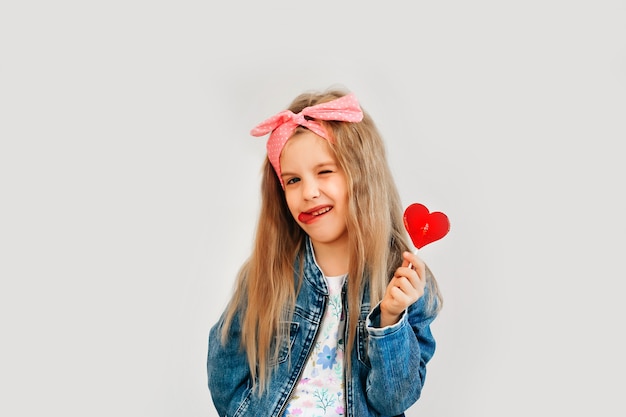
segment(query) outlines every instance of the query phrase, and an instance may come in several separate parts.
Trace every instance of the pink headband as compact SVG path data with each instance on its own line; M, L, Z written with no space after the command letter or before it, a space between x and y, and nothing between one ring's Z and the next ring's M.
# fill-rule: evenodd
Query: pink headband
M305 108L300 113L296 114L289 110L285 110L271 117L258 125L251 131L251 135L258 137L270 133L267 143L267 149L268 157L283 187L283 181L281 177L280 155L285 144L298 126L304 126L318 135L328 140L332 140L320 122L309 120L305 117L321 120L331 121L360 122L364 115L354 94L349 94L334 100Z

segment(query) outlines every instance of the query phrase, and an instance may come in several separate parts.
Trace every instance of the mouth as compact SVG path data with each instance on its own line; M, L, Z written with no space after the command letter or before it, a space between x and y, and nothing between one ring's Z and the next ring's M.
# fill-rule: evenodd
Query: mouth
M298 216L298 220L303 223L308 224L322 216L332 210L333 206L323 206L317 207L309 211L305 212L301 212Z

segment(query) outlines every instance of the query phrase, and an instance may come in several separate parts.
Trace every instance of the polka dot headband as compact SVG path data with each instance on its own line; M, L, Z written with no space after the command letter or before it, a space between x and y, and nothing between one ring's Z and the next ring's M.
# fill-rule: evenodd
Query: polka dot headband
M267 142L267 149L268 157L283 187L283 181L281 177L280 155L287 141L298 126L303 126L329 141L333 140L321 123L315 120L308 120L307 117L319 120L331 121L360 122L364 115L354 94L349 94L334 100L305 108L297 114L289 110L285 110L273 116L256 126L251 132L252 136L259 137L271 133Z

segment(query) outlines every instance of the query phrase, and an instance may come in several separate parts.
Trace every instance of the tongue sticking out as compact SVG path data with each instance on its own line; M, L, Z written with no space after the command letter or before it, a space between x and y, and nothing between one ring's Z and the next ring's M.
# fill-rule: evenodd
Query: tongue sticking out
M299 221L303 223L307 223L316 217L316 216L313 215L309 213L305 213L303 212L299 214L298 219Z
M308 223L330 211L330 207L325 209L317 210L309 212L301 212L298 216L298 220L303 223Z

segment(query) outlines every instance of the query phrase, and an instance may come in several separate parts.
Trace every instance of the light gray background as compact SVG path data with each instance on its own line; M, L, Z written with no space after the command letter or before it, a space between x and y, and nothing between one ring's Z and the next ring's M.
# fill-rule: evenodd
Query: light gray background
M290 1L231 2L126 0L102 2L58 1L4 2L0 8L0 330L0 414L4 416L216 416L205 382L206 335L229 298L237 269L248 254L257 216L260 165L264 156L264 141L247 135L255 123L280 110L302 91L340 85L354 91L382 131L404 203L419 202L450 215L451 234L420 251L438 277L447 304L432 328L439 343L422 397L407 416L624 415L624 309L623 302L625 213L623 144L626 137L626 3L622 1L320 1L307 3Z

